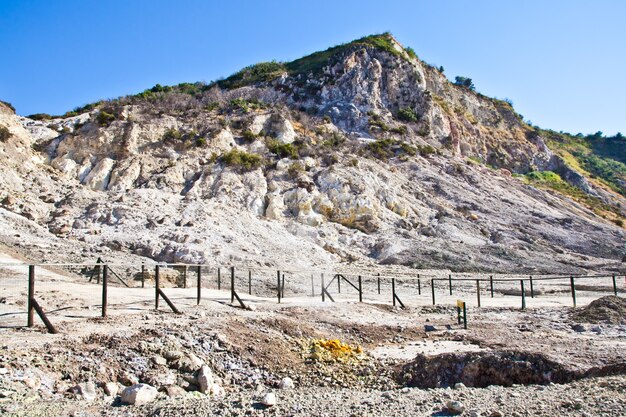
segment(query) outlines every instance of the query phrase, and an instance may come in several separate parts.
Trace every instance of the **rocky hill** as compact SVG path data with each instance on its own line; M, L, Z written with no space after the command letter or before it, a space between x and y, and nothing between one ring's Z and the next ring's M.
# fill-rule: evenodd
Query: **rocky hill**
M361 39L286 63L271 62L253 65L219 82L156 86L137 95L90 104L58 118L46 115L18 116L7 106L0 104L0 202L0 241L33 259L92 261L99 255L112 260L148 258L168 262L245 263L268 266L329 268L340 263L403 265L408 267L495 271L577 272L618 268L624 254L625 172L619 141L592 143L583 138L546 131L526 124L509 103L481 95L468 86L451 83L441 71L425 63L387 33Z

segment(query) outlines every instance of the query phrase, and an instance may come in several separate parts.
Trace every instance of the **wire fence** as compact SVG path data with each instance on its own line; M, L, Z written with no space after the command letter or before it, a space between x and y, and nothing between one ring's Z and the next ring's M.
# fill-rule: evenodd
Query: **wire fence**
M179 312L208 300L226 303L232 302L246 308L257 303L294 301L303 302L366 302L405 307L429 305L455 305L460 299L471 307L510 307L582 305L604 295L623 293L626 287L626 275L614 273L587 275L522 275L450 274L417 272L410 274L387 270L364 269L360 272L354 269L320 270L280 270L256 267L189 264L123 264L105 263L100 259L94 264L0 264L0 328L32 326L36 312L44 322L50 317L54 320L85 319L163 308ZM51 322L48 330L55 330Z

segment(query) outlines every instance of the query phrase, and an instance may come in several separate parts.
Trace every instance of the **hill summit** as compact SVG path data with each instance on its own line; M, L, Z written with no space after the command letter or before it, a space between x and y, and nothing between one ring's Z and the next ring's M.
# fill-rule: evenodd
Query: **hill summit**
M441 268L454 270L575 272L615 268L623 256L626 170L622 157L623 137L591 138L547 131L527 124L508 102L478 94L466 77L450 82L441 70L425 63L389 34L370 36L286 63L269 62L252 65L218 82L157 86L138 94L94 103L57 117L45 115L19 116L0 103L0 157L4 168L0 185L2 243L45 260L92 260L101 255L112 259L145 258L170 262L227 262L270 266L327 267L344 263L394 265L405 268Z

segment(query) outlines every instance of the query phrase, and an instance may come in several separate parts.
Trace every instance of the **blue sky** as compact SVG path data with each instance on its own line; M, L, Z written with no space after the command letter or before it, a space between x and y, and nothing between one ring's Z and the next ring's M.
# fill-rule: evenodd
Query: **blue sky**
M540 126L574 133L602 131L607 134L626 133L626 33L623 28L626 12L626 1L448 1L337 1L242 1L184 1L138 0L72 1L0 0L0 99L13 103L20 115L41 112L57 114L96 100L139 92L157 83L174 84L181 82L209 81L226 76L249 64L275 59L285 61L369 34L390 31L406 46L413 46L419 57L432 64L443 65L449 78L459 75L471 77L479 91L487 95L513 100L515 108L527 119Z

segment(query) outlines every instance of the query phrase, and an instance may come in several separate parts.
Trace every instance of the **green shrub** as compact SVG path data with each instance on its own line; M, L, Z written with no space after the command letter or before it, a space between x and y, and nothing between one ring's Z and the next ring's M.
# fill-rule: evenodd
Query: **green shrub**
M46 113L35 113L37 114L32 114L28 116L27 117L34 120L51 120L52 118L52 116Z
M217 83L223 88L233 89L262 82L267 82L276 78L288 70L283 63L273 61L269 62L263 62L246 67L227 78Z
M416 59L418 58L417 55L412 47L406 47L405 50L410 58Z
M294 162L289 166L287 171L288 175L292 178L297 178L301 173L305 172L305 169L303 164L299 162Z
M406 126L402 125L401 126L395 127L389 129L390 132L402 135L406 135L408 133L408 129Z
M210 111L211 111L215 110L219 108L219 103L217 102L211 102L205 106L205 110Z
M236 167L242 171L249 171L257 168L262 165L262 159L260 155L255 154L237 150L238 149L234 149L222 155L221 159L224 164L230 166Z
M433 146L429 145L420 145L422 146L418 146L418 150L420 154L420 155L425 157L437 153L437 151Z
M397 116L398 119L402 121L409 122L416 122L420 119L419 118L416 112L411 108L406 107L408 108L402 108L398 111Z
M617 226L622 227L624 227L624 220L620 218L619 219L615 219L614 222Z
M238 99L231 100L230 104L233 109L239 109L247 113L253 110L257 110L267 108L268 106L267 104L255 99L250 99L236 98Z
M270 139L265 143L269 151L274 154L281 158L299 159L299 150L297 146L292 143L283 143L279 141L274 139Z
M206 138L202 137L200 137L196 139L196 143L195 143L197 147L204 147L207 145L207 141Z
M183 139L183 134L182 132L172 128L171 128L167 130L166 130L163 136L163 141L170 142L175 142L179 141Z
M457 76L456 75L454 84L460 86L465 87L473 91L475 90L475 87L471 78L469 78L461 76Z
M106 127L108 127L116 118L116 116L103 110L101 110L98 114L96 118L97 123L101 126Z
M7 127L3 126L0 126L0 142L5 142L14 135L12 135L12 134Z
M257 135L250 130L246 130L242 132L242 137L245 141L249 142L253 142L257 137Z
M329 148L335 148L339 147L345 143L346 139L344 136L337 132L333 132L330 134L325 136L323 143L322 141L322 146Z

